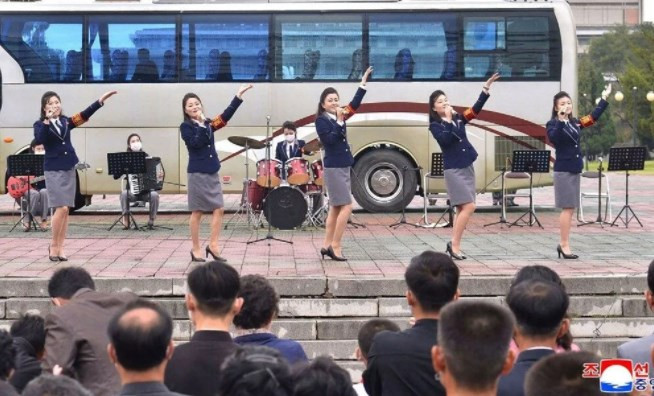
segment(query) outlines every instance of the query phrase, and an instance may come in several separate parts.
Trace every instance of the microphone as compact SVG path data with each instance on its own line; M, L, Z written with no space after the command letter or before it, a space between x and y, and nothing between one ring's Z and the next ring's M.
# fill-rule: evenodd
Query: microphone
M271 116L269 115L268 116L267 114L266 119L268 122L271 120Z

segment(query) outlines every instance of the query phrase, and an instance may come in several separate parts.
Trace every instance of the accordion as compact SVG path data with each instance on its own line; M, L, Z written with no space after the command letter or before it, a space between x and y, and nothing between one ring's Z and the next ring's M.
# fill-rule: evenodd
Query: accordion
M134 195L138 195L146 192L162 190L165 178L165 172L160 157L145 158L146 164L146 174L132 174L128 175L127 180L129 188L129 192Z

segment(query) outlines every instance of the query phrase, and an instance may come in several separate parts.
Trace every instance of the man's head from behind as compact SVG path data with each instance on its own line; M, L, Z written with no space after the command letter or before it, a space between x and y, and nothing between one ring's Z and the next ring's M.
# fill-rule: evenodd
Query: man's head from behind
M213 261L198 266L192 270L187 279L188 287L188 293L186 297L186 303L190 313L191 319L194 320L197 314L203 315L209 317L227 317L232 318L240 311L243 301L238 295L240 288L240 280L237 271L232 267L222 262Z
M12 338L8 332L4 330L0 330L0 381L6 381L11 375L14 369L15 350L13 344Z
M159 305L143 299L139 299L130 303L112 318L108 327L109 342L108 351L111 361L119 366L119 373L128 372L142 373L155 369L160 370L162 377L165 364L170 358L173 352L172 335L173 328L170 316Z
M55 305L60 306L64 304L72 298L75 293L84 288L95 290L95 284L89 273L84 269L80 267L65 267L57 270L51 277L48 284L48 292Z
M263 346L245 346L240 348L223 362L218 387L218 394L222 396L256 396L260 395L273 396L292 396L293 380L291 370L287 362L278 350Z
M454 389L463 389L480 393L492 391L496 388L500 375L508 373L512 369L514 358L513 353L508 350L514 329L514 320L510 312L499 304L477 301L457 301L444 307L440 314L438 329L438 344L432 348L432 361L435 371L440 374L441 381L449 392L454 392Z
M554 354L540 360L533 366L529 370L526 376L524 388L526 396L596 396L606 395L606 393L600 393L599 378L581 378L584 371L584 363L601 363L598 356L589 352L567 352L565 353Z
M431 251L426 251L412 258L410 263L405 273L405 280L408 286L407 299L415 316L417 311L420 313L438 313L443 306L454 299L458 298L459 292L458 288L459 276L459 269L453 261L448 255Z
M359 330L357 339L358 341L358 346L356 352L357 358L367 364L368 356L375 335L383 331L389 331L396 332L400 331L400 327L395 323L386 319L372 319L365 323Z
M24 396L92 396L92 393L87 390L75 380L69 377L61 375L56 376L44 374L31 381L25 388L22 394Z
M261 275L245 275L241 279L239 296L243 299L243 304L241 309L234 319L234 325L240 329L258 329L268 327L278 312L279 297L271 283Z
M10 333L14 339L21 338L31 345L37 357L42 358L44 351L46 334L45 329L45 323L43 318L37 315L33 315L27 314L14 322L11 326Z
M560 285L549 281L527 280L519 283L511 287L506 299L506 303L516 318L517 326L516 340L521 348L520 341L526 339L534 341L542 341L553 345L560 334L567 332L569 325L569 320L565 318L569 303L568 295Z
M356 396L357 394L352 385L352 381L348 372L343 368L338 365L328 356L319 356L310 363L298 369L295 373L294 389L293 396Z

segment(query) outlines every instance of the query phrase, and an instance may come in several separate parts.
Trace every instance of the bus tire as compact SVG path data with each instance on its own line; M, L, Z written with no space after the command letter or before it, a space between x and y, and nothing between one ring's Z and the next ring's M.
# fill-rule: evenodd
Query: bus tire
M354 165L351 185L354 198L361 207L370 212L396 212L407 206L415 196L418 182L415 170L408 170L415 168L409 158L397 151L388 149L377 149L364 154ZM408 169L404 172L405 181L402 172L404 168Z

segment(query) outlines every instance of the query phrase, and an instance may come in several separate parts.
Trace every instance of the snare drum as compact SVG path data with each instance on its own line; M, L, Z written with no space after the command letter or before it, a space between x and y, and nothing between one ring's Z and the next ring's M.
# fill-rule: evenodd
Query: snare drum
M309 164L307 160L298 157L294 157L289 159L286 163L286 170L287 180L289 184L294 185L303 185L309 182L310 178L309 171Z
M314 183L309 183L299 186L300 190L305 194L307 195L322 194L322 187Z
M321 186L323 186L324 178L324 169L323 167L322 160L314 160L311 164L311 168L313 177L313 181L316 185Z
M282 163L278 159L264 160L257 161L257 175L256 182L259 186L264 187L268 187L268 178L270 175L270 187L276 187L280 185L281 181L281 173Z
M269 191L267 188L262 187L258 185L256 181L251 179L247 181L247 199L253 211L261 211L263 208L263 202ZM244 195L243 200L246 199Z

